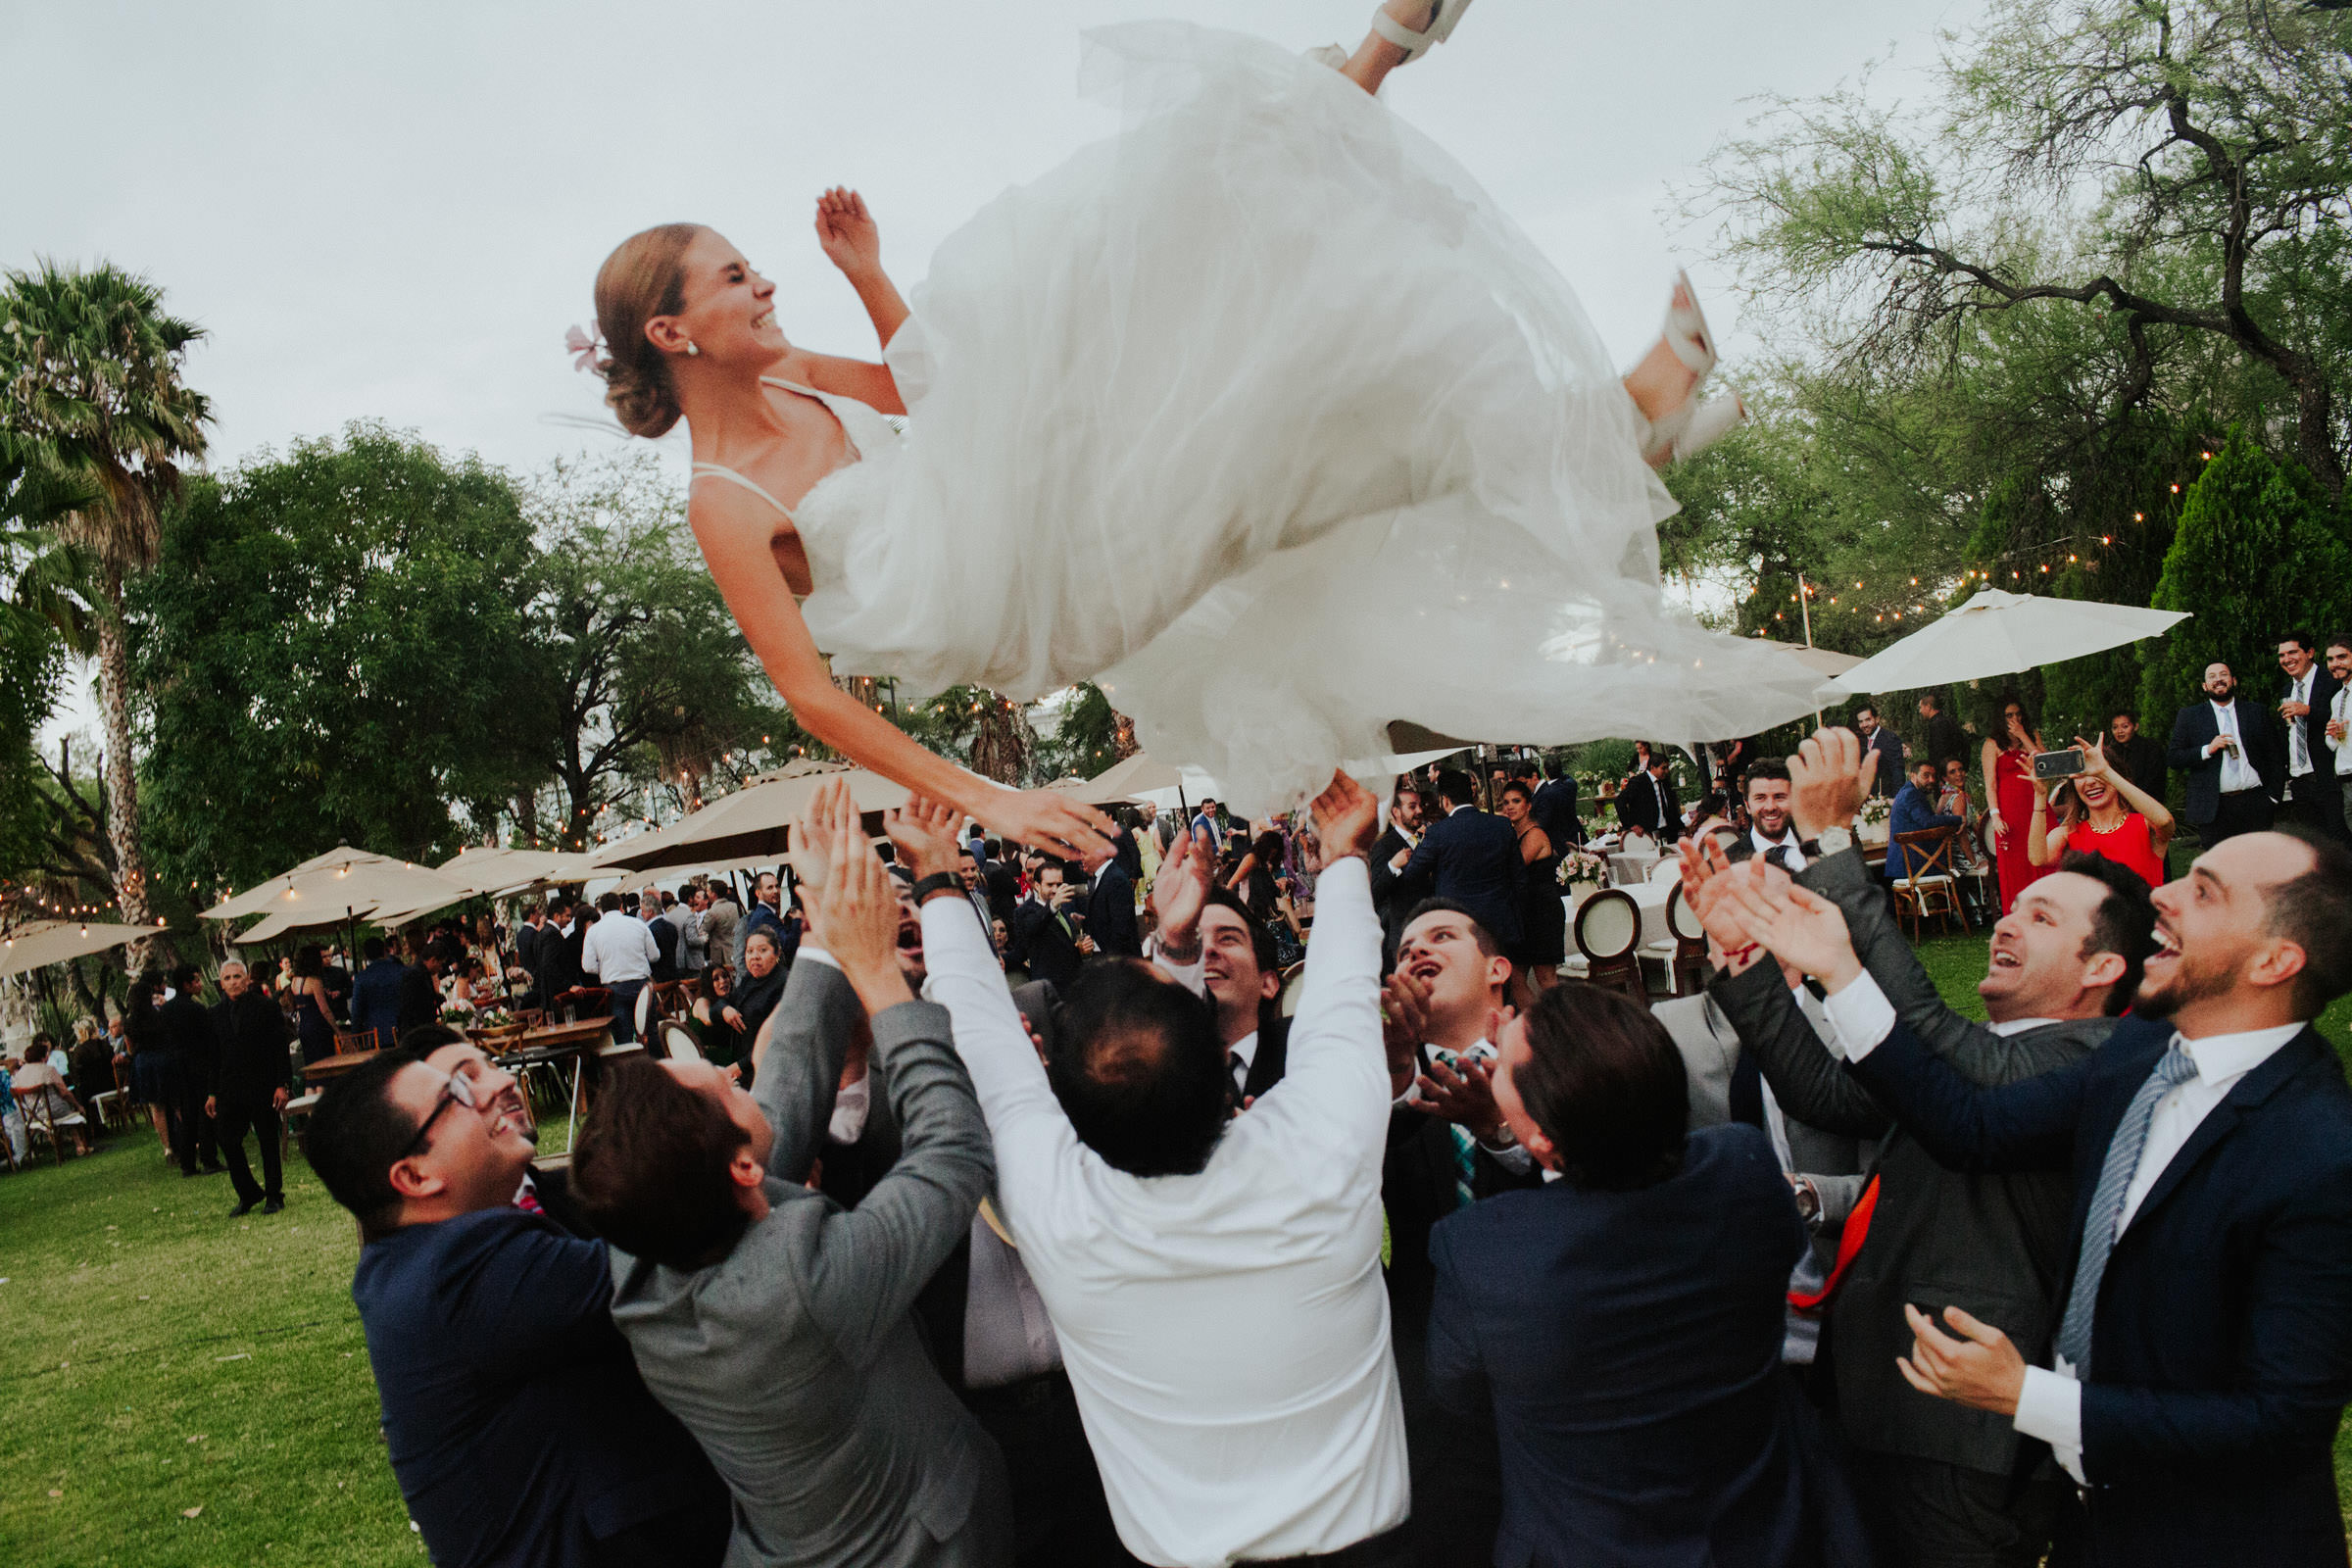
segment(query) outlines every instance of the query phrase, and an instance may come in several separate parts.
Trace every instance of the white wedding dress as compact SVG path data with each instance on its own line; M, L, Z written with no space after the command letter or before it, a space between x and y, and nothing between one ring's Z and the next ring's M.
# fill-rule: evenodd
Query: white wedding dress
M796 511L814 584L803 612L838 672L897 675L924 692L973 682L1026 701L1085 678L1100 682L1154 758L1207 769L1242 810L1275 809L1320 788L1340 762L1389 753L1392 719L1451 736L1551 744L1634 734L1679 741L1745 734L1813 708L1819 678L1786 656L1702 630L1659 595L1654 526L1675 505L1638 454L1638 415L1566 282L1453 161L1339 74L1260 40L1158 22L1089 33L1081 81L1124 107L1124 130L992 203L944 243L886 355L911 413L904 437L865 405L827 396L861 459L822 479Z

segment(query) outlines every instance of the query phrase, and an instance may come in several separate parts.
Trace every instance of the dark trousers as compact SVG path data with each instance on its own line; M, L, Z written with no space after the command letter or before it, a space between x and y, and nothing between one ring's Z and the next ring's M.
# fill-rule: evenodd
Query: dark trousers
M1300 1568L1315 1564L1319 1568L1412 1568L1417 1560L1411 1543L1410 1523L1333 1551L1280 1559L1244 1559L1250 1561L1296 1565Z
M2341 777L2330 772L2316 769L2311 773L2292 779L2289 785L2289 799L2280 809L2279 816L2284 821L2302 826L2321 837L2342 842L2346 837L2345 794ZM2332 763L2332 754L2326 760Z
M1848 1457L1856 1496L1886 1568L2035 1568L2076 1504L2072 1484L2047 1456L2025 1478L1998 1475L1938 1461L1854 1450Z
M627 1044L636 1041L634 1018L638 999L648 983L644 981L622 981L610 986L612 1034L615 1044Z
M965 1391L963 1400L998 1445L1005 1460L1011 1502L1015 1563L1025 1568L1128 1568L1139 1563L1117 1539L1096 1462L1089 1446L1066 1373L1057 1370L1000 1388Z
M172 1128L172 1147L184 1173L193 1174L200 1163L217 1171L221 1166L215 1120L204 1111L206 1096L201 1072L182 1067L175 1069L171 1098L174 1102L169 1114Z
M223 1096L218 1099L217 1128L220 1147L239 1200L244 1203L266 1199L282 1200L282 1182L279 1113L267 1095L255 1102L235 1101ZM256 1186L244 1150L244 1139L249 1128L258 1135L265 1186Z
M2276 808L2263 788L2219 795L2215 818L2207 822L2193 824L2204 847L2209 849L2230 838L2242 834L2269 830L2274 824Z

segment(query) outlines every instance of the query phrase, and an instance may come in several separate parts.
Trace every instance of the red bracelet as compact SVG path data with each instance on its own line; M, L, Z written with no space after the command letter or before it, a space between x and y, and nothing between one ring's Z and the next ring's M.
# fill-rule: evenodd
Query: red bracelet
M1727 963L1734 964L1744 963L1761 949L1759 943L1751 942L1743 947L1726 953Z

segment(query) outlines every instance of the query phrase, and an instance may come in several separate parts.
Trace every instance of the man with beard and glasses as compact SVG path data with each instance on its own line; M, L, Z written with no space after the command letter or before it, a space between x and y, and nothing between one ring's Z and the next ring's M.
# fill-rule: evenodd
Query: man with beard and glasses
M2352 1386L2352 1094L2335 1052L2311 1022L2352 984L2352 850L2299 832L2234 835L2154 894L2156 943L2132 1016L2093 1055L2039 1078L1987 1088L1922 1043L1858 961L1838 907L1802 890L1761 881L1737 889L1753 940L1821 979L1853 1074L1946 1166L2072 1172L2071 1244L2049 1364L1923 1281L1902 1310L1913 1344L1899 1365L1911 1386L2043 1440L2085 1492L2084 1561L2136 1564L2342 1565L2347 1554L2331 1448Z
M1715 855L1686 851L1683 886L1718 956L1713 997L1786 1115L1830 1134L1884 1139L1874 1183L1855 1200L1827 1279L1795 1299L1827 1316L1827 1350L1862 1509L1888 1561L2030 1568L2040 1560L2069 1506L2069 1489L2041 1446L1995 1417L1921 1397L1900 1376L1895 1358L1909 1346L1900 1313L1922 1282L2035 1351L2047 1343L2060 1304L2055 1293L2067 1251L2073 1184L2062 1172L1988 1172L1947 1167L1892 1118L1839 1064L1844 1043L1826 1008L1817 1023L1748 933L1727 888L1740 876L1780 872L1753 862L1734 873ZM2132 1000L2153 922L2144 883L2114 863L2083 856L2031 885L1993 930L1986 971L1977 989L1991 1022L1974 1023L1944 1004L1853 844L1849 826L1876 770L1853 734L1832 729L1806 741L1791 764L1793 832L1820 849L1795 883L1840 909L1872 979L1919 1035L1979 1083L2012 1083L2088 1058Z

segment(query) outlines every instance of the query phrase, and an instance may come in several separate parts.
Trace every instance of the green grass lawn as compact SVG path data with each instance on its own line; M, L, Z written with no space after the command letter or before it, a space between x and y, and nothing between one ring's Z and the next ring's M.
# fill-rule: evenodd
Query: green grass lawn
M163 1164L152 1132L116 1138L96 1156L0 1178L0 1557L7 1568L82 1565L422 1564L426 1558L408 1523L379 1440L376 1399L349 1284L358 1247L352 1224L294 1156L282 1215L226 1219L233 1198L224 1176L184 1180ZM1931 941L1923 955L1948 1001L1982 1017L1973 987L1984 969L1982 938ZM2340 1051L2352 1050L2352 1004L2339 1004L2323 1023ZM2338 1440L2338 1478L2352 1498L2352 1448ZM561 1149L565 1129L557 1117L542 1148Z

